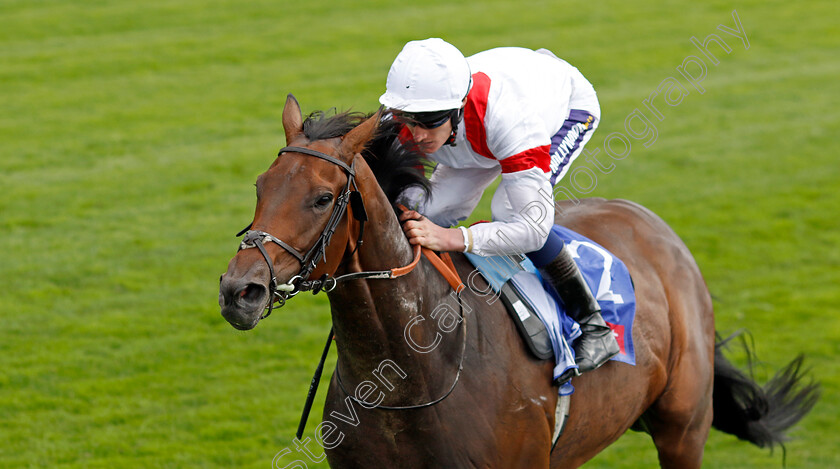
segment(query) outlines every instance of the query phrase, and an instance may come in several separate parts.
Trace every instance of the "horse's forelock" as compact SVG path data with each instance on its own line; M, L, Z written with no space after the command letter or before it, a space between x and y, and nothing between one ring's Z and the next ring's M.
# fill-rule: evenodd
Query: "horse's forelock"
M355 112L344 112L329 116L326 112L320 111L315 111L308 116L303 123L303 130L305 137L311 141L329 139L344 136L351 130L364 121L366 117L365 113Z

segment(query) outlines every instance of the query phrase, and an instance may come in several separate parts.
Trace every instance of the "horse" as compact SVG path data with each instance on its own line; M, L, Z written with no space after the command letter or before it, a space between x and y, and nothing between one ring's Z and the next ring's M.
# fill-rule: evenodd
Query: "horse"
M551 380L553 362L532 357L499 301L488 301L486 284L461 253L451 253L452 264L469 286L456 293L440 272L407 241L399 223L393 200L406 185L428 190L417 158L393 139L379 139L377 130L388 122L379 113L367 118L343 112L330 117L315 112L304 120L298 101L289 94L282 115L287 145L257 182L257 203L252 225L220 280L219 301L223 317L236 329L250 330L271 312L274 302L284 303L305 286L328 292L338 361L328 387L322 423L314 431L331 467L474 468L579 467L632 428L651 434L662 468L699 469L711 426L764 448L785 442L785 431L807 414L819 396L818 383L806 382L799 356L762 387L720 353L725 341L716 338L712 299L698 267L687 247L664 221L648 209L626 200L585 199L577 203L558 203L556 222L589 237L621 258L632 275L638 300L634 332L636 366L613 362L573 379L572 405L562 435L552 448L558 388ZM378 140L385 149L372 154L370 142Z

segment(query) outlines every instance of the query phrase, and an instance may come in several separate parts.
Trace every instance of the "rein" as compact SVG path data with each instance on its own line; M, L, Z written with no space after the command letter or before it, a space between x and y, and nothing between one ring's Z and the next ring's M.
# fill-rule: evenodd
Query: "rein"
M378 273L391 275L387 276L371 276L365 278L395 278L409 273L418 263L421 252L425 254L434 267L442 274L456 293L459 305L459 314L462 326L462 341L457 373L448 391L439 398L426 403L406 406L391 406L381 405L371 406L347 391L341 378L339 364L336 363L335 374L337 383L342 392L354 402L368 409L395 410L411 410L431 407L441 402L451 395L460 380L466 348L467 338L467 325L463 311L463 305L460 294L465 287L458 276L451 259L446 252L439 257L431 250L415 245L415 257L412 263L404 267ZM334 338L334 331L332 327L329 332L325 346L311 382L296 435L299 441L302 437L306 424L320 381L325 361ZM335 278L336 283L340 280L345 279L350 280L352 275L367 274L379 274L375 272L361 272L356 274L349 274Z
M338 364L336 364L335 374L338 385L342 392L346 395L353 401L362 406L369 409L396 410L410 410L430 407L441 402L449 396L454 390L459 381L463 367L467 338L467 326L463 312L463 304L460 295L456 295L458 299L459 307L459 315L461 319L462 328L462 339L459 363L457 372L453 382L448 391L440 397L427 403L404 406L388 406L380 404L373 406L359 399L345 388L340 374Z

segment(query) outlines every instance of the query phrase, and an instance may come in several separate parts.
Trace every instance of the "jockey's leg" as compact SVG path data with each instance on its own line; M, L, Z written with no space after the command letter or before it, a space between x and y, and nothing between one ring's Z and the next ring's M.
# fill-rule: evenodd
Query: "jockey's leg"
M620 352L618 344L612 332L600 314L600 308L584 279L582 274L562 239L551 230L547 243L538 251L527 253L527 255L544 276L550 281L557 291L564 303L567 315L580 324L582 335L574 343L575 359L581 373L596 369Z

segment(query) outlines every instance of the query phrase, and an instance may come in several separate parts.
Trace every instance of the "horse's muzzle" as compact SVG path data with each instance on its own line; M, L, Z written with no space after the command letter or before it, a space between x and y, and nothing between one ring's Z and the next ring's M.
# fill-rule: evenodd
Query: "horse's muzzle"
M240 330L246 330L253 329L259 321L268 300L268 287L250 280L225 274L220 277L219 303L222 316L234 327Z

